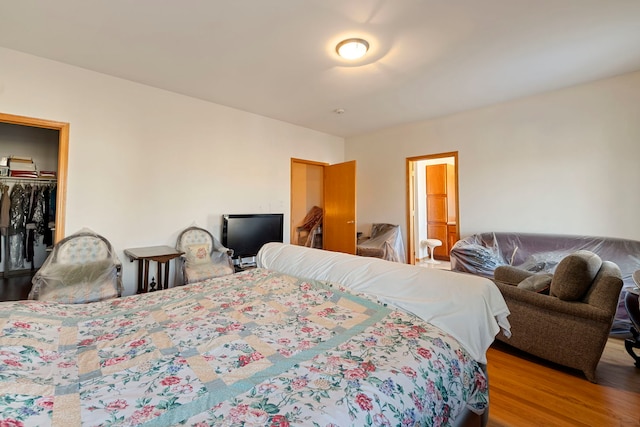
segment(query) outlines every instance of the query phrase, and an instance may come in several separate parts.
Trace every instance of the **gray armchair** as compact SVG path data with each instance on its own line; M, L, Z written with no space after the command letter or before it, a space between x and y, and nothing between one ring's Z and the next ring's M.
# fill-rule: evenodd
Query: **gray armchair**
M594 253L582 250L570 255L561 260L552 276L525 271L509 266L501 266L495 269L494 277L511 313L509 319L512 336L508 338L500 332L497 339L526 352L558 364L583 371L588 380L595 382L595 371L609 336L623 282L620 270L613 262L603 261ZM545 281L547 281L549 295L545 294Z

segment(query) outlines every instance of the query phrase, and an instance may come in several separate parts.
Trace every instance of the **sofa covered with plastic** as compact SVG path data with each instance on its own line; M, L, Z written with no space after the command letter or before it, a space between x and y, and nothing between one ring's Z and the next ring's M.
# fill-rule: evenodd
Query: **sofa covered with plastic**
M465 272L494 279L494 270L499 266L508 265L536 273L542 272L553 273L560 261L568 255L579 250L587 250L595 253L603 260L614 262L620 269L624 286L621 292L612 329L613 333L629 333L631 323L624 305L624 298L628 289L634 287L633 273L640 268L640 241L605 237L505 232L486 232L472 235L458 241L450 251L451 270Z

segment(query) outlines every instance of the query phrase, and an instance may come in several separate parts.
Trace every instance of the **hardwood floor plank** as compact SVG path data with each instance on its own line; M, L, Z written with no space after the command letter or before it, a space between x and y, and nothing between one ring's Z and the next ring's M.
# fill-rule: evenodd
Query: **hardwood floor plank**
M490 404L489 427L564 426L640 426L640 369L635 368L633 361L624 349L624 341L620 339L610 338L596 373L598 384L590 383L581 372L556 365L526 354L501 343L495 343L488 351L488 366L490 390Z

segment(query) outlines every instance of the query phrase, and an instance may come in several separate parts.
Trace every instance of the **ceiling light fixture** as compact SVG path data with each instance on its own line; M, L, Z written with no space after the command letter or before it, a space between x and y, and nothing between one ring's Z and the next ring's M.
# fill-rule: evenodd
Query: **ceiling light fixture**
M341 41L336 47L336 51L338 55L346 59L350 60L354 60L360 58L366 54L369 48L369 44L366 40L358 38L351 38Z

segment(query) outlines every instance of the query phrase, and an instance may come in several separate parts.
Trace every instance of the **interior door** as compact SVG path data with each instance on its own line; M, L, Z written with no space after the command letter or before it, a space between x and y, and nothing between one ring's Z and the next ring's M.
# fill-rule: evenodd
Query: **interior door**
M434 249L434 256L439 259L449 260L448 235L448 230L447 226L448 216L447 183L447 168L450 166L446 164L426 165L426 195L427 217L427 234L429 238L441 240L442 245Z
M324 173L324 206L323 229L324 249L343 253L355 254L357 241L356 230L356 161L350 161L333 165L325 166Z

